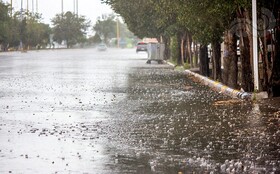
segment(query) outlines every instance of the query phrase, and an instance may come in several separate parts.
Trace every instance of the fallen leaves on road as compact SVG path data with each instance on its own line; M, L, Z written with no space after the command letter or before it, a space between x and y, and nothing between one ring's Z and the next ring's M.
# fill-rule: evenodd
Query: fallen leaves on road
M278 118L280 119L280 111L278 111L273 114L273 115Z
M193 87L191 86L186 86L185 85L184 90L188 90L186 91L193 89Z
M221 101L217 101L213 103L214 106L218 106L233 105L239 105L243 103L244 101L237 99L231 99L229 100Z

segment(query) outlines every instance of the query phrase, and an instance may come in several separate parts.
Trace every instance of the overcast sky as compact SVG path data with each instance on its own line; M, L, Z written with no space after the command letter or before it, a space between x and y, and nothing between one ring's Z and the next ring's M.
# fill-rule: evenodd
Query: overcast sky
M22 0L23 2L23 8L27 10L27 2L29 3L28 7L31 12L33 6L34 6L34 10L36 13L36 1L38 1L38 12L42 14L43 20L43 22L50 24L51 22L51 18L53 18L56 14L61 13L62 9L62 0ZM91 20L93 25L94 24L97 18L103 14L108 14L113 12L110 7L104 4L103 3L102 5L100 0L78 0L78 9L79 15L83 15L87 17L86 18ZM76 0L63 0L64 12L70 11L73 12L74 10L74 1ZM15 10L19 10L21 6L21 0L12 0L13 2L13 6ZM1 1L10 3L12 1L10 0L3 0ZM32 3L33 1L33 5L32 7Z

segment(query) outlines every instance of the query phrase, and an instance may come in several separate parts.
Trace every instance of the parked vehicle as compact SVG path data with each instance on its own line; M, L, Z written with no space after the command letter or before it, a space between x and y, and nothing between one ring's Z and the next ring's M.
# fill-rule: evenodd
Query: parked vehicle
M98 45L97 48L98 51L106 51L107 49L107 48L106 44L102 43Z
M136 48L136 53L143 51L141 52L147 52L147 43L143 42L138 42Z

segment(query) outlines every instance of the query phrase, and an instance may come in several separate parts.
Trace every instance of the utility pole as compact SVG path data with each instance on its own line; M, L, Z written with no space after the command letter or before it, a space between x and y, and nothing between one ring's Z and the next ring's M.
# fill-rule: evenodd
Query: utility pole
M61 7L62 15L64 10L63 4L63 0L61 0Z
M13 1L12 0L10 1L11 7L11 18L13 14Z
M76 9L75 4L76 4L75 0L73 0L73 13L76 14Z
M21 22L23 19L23 13L22 15L23 11L23 0L21 0L21 8L20 12L21 12L20 14L21 18Z
M36 0L36 13L38 13L38 0Z
M34 15L34 0L32 0L32 12Z
M78 0L76 0L76 11L77 17L79 13L78 6Z
M258 63L258 44L257 27L257 0L252 0L252 16L253 28L252 26L253 32L253 58L254 80L254 88L257 92L259 89L259 80Z

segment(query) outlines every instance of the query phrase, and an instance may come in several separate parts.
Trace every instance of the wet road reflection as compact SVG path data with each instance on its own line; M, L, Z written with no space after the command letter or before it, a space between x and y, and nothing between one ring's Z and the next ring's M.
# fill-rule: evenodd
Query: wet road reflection
M0 173L92 173L96 174L123 173L164 173L168 174L189 173L275 173L280 172L280 129L279 108L274 108L268 104L245 102L228 98L194 82L181 72L176 72L168 65L145 65L147 54L136 54L134 50L121 50L111 49L104 53L89 49L87 50L69 50L30 52L25 54L19 53L0 53L0 72L1 84L0 89Z

